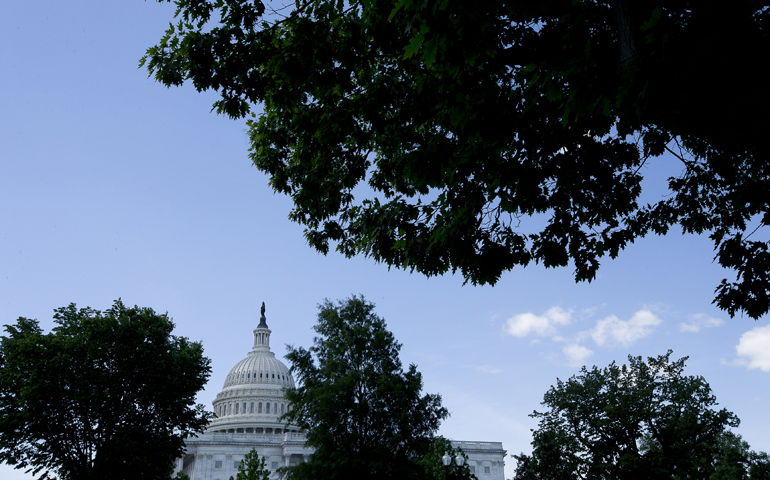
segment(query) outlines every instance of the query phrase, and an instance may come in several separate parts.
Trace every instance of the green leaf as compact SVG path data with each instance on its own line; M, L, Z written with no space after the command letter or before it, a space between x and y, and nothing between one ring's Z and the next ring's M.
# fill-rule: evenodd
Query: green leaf
M662 13L660 6L656 6L653 10L651 15L649 19L645 22L644 22L640 28L641 31L646 31L651 29L655 27L658 23L661 17Z

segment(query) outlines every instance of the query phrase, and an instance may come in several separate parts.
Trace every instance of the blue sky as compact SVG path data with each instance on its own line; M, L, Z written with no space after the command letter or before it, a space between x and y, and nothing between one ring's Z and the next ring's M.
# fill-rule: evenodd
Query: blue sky
M266 177L249 164L245 124L209 113L214 95L197 93L193 87L165 89L137 67L143 52L160 38L174 11L167 5L138 1L113 2L77 0L62 2L42 0L5 5L0 27L0 324L12 323L20 316L39 319L48 331L53 309L73 302L104 310L116 299L170 313L180 334L202 342L213 363L213 376L198 400L209 407L229 370L251 348L251 330L258 324L260 302L266 302L273 349L280 357L286 344L310 346L318 302L364 293L402 344L402 362L417 364L424 377L426 392L439 393L452 415L439 432L453 439L502 441L509 454L530 451L531 413L557 378L567 379L584 364L604 366L632 355L657 356L672 348L675 358L690 356L686 373L705 376L720 403L742 418L738 431L755 450L770 450L770 388L770 328L767 319L730 318L711 304L714 288L727 273L712 262L712 248L708 238L676 234L639 240L614 261L606 260L593 284L574 284L570 269L547 270L536 265L510 272L494 287L464 286L460 276L430 278L395 270L363 258L346 259L335 253L323 257L305 245L301 227L286 220L291 201L270 191ZM679 166L665 157L646 166L653 187ZM32 478L1 464L0 477L10 480ZM515 460L507 460L506 476L511 478Z

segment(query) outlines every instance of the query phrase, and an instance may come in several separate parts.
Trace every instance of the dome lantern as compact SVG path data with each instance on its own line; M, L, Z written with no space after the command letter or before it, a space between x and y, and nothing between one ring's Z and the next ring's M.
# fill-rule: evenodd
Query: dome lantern
M269 339L271 332L266 322L265 311L265 303L262 301L260 322L257 327L253 332L254 336L254 341L253 352L270 352Z

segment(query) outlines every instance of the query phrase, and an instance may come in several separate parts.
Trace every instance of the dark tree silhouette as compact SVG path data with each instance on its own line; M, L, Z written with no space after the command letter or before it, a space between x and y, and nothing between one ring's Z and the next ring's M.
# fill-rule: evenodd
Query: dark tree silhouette
M104 312L86 308L77 309L75 304L57 309L53 319L57 325L51 333L44 334L37 320L19 318L15 324L4 326L8 335L0 338L0 460L19 468L26 468L42 479L50 472L65 480L139 479L170 480L173 467L173 460L182 455L185 437L204 430L210 414L195 402L195 396L204 386L210 374L210 360L204 356L201 344L172 334L174 325L166 314L158 314L149 308L127 307L119 300Z
M290 219L304 225L309 244L325 254L331 247L348 256L363 254L379 262L431 276L457 270L471 283L494 284L505 271L534 261L549 267L574 265L576 281L593 280L603 257L615 257L630 243L650 233L665 234L673 227L712 238L718 263L736 273L735 281L724 280L717 288L715 302L732 316L740 311L755 319L770 310L770 257L766 236L752 234L770 224L768 143L770 96L762 59L770 49L767 30L770 8L760 0L727 3L710 0L588 0L459 2L411 0L302 0L292 3L237 0L176 0L178 21L141 61L156 79L166 85L180 85L189 79L198 90L216 89L221 95L214 110L235 118L256 115L249 121L252 162L270 176L270 186L294 199ZM646 166L660 161L677 162L681 172L668 180L669 191L647 204L639 203Z
M309 349L288 347L287 358L299 386L285 394L292 407L283 417L287 422L298 426L306 432L308 446L316 449L310 461L287 469L289 480L323 479L330 480L366 478L376 480L425 478L418 459L428 451L433 436L441 421L449 415L441 405L441 396L433 394L422 394L422 377L413 364L404 372L398 354L401 346L387 329L384 321L374 313L374 306L363 298L355 296L335 304L327 300L319 306L318 323L314 328L318 335Z

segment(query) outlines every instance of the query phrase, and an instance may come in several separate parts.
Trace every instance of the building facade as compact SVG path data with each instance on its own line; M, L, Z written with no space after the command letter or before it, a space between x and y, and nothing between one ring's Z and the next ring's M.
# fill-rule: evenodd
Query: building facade
M247 453L254 449L262 456L266 457L267 466L272 472L271 478L277 478L276 469L285 466L291 466L308 461L314 450L306 447L304 434L296 427L282 423L279 419L291 406L284 398L284 390L295 386L291 373L270 349L269 343L271 331L267 326L263 303L260 323L253 332L253 347L246 357L235 365L227 376L222 390L213 402L215 417L203 434L187 439L185 455L177 460L174 471L183 471L193 480L226 480L235 476L239 465ZM453 447L461 447L469 457L469 465L479 480L505 480L503 470L505 454L501 442L480 442L452 441Z

